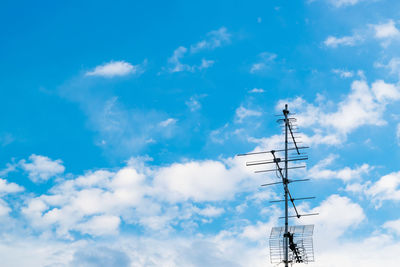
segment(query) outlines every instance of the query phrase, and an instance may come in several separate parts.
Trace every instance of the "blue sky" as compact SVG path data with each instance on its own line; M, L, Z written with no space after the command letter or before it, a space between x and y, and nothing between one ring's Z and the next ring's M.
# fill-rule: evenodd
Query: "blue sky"
M281 187L259 188L260 184L276 181L275 174L253 174L254 168L245 167L245 158L234 157L239 153L282 148L282 137L274 115L279 114L286 103L297 116L303 143L310 146L307 169L291 172L292 178L311 178L312 182L296 185L292 192L298 197L314 195L317 199L298 203L301 212L319 212L320 216L301 219L292 224L315 224L314 240L316 263L309 266L392 266L397 263L400 250L400 218L397 211L400 198L399 146L400 142L400 23L400 2L380 0L316 0L312 1L149 1L23 2L3 1L0 11L0 86L2 94L0 101L0 214L1 226L0 256L8 266L269 266L268 237L271 227L281 225L282 205L271 205L268 201L283 197Z

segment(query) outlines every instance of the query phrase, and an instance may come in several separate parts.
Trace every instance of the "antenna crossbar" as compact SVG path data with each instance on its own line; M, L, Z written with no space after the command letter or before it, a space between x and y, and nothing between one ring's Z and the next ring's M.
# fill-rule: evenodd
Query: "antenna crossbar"
M309 213L311 214L307 214L291 215L287 217L292 218L297 218L295 217L299 218L309 216L315 216L320 214L318 213ZM279 219L283 219L286 217L279 217Z
M260 170L254 172L256 173L261 173L266 172L277 171L277 169L270 169L266 170ZM288 169L293 169L306 168L306 166L297 166L293 167L288 167Z
M265 154L271 153L272 151L279 152L283 152L286 150L284 149L279 149L281 150L276 150L264 151L254 152L239 154L236 156L246 156L250 155ZM304 147L298 147L297 149L306 149L310 147L307 146L302 146ZM295 149L297 148L288 148L288 150L297 150Z
M246 163L246 166L250 166L266 164L270 164L280 162L282 161L287 162L285 161L289 162L303 160L308 160L308 157L299 157L297 158L287 158L289 159L282 158L284 159L278 158L273 159L275 160L258 161L251 161Z
M301 200L314 199L317 197L304 197L302 198L294 198L293 201ZM276 203L286 201L284 200L273 200L268 202L272 203Z
M300 179L296 180L288 180L288 183L297 182L308 181L311 179ZM263 184L260 186L266 186L278 184L282 184L282 182L274 182L272 183Z

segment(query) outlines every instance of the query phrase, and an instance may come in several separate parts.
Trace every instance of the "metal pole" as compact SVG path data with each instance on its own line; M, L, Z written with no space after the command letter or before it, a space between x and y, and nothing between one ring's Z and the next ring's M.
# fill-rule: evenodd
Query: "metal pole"
M289 260L288 241L288 117L289 109L288 111L288 106L286 103L285 108L286 109L282 111L285 117L285 177L284 181L285 199L285 226L284 245L284 261L285 267L288 267Z

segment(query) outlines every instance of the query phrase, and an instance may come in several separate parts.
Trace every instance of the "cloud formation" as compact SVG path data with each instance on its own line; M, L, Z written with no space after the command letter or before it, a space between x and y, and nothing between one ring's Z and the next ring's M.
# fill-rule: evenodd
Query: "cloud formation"
M193 65L182 63L183 58L187 55L188 49L184 46L180 46L174 50L173 54L168 60L168 66L164 69L171 73L188 71L186 72L194 72L206 69L212 67L215 62L214 60L209 60L202 58L200 64ZM212 31L207 34L207 38L197 43L190 46L190 54L196 54L208 50L213 50L216 48L221 47L230 43L231 41L231 35L224 26L219 29Z
M65 168L62 164L62 160L52 160L45 156L38 155L32 154L29 158L30 162L22 159L19 163L22 169L28 172L28 177L34 182L42 182L46 181L51 178L61 174L64 172Z
M326 112L320 104L318 105L309 104L303 99L299 97L293 100L286 100L280 101L276 107L278 111L285 103L289 103L289 106L297 112L296 117L299 125L305 128L313 127L314 136L302 135L304 141L310 144L339 144L345 141L348 135L360 127L369 125L378 126L382 126L386 124L384 116L387 105L400 100L400 89L396 84L387 83L382 80L376 80L370 87L365 80L355 80L351 86L351 90L342 101L337 104L335 111Z
M126 76L132 74L140 75L140 74L144 72L144 66L146 65L147 61L146 59L142 64L134 65L128 62L122 61L111 61L102 65L96 66L92 71L88 71L84 74L87 76L99 76L109 78L111 78L119 76Z
M358 3L362 1L363 0L328 0L330 4L331 4L336 7L340 7L356 5Z
M400 32L395 25L394 21L392 20L390 20L386 23L385 23L373 25L374 31L375 29L375 38L381 39L394 38L399 36L400 34Z
M272 53L264 52L258 55L259 59L256 63L252 64L250 68L250 73L254 74L255 73L261 73L266 71L269 70L274 63L274 62L277 57L277 55Z
M353 46L357 44L358 42L362 40L360 36L356 35L352 35L354 36L350 36L338 37L330 36L324 41L324 45L328 47L336 48L339 46Z
M221 46L229 44L231 41L231 35L227 30L225 27L221 27L220 29L211 31L207 34L207 38L195 44L190 46L190 52L193 53L197 53L204 50L212 50Z

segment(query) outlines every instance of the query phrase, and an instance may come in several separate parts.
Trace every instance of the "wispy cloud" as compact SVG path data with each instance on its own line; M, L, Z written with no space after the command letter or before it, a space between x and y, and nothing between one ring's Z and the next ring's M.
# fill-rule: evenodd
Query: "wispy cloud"
M340 7L356 5L358 3L362 1L363 0L328 0L330 4L331 4L336 7Z
M227 30L225 27L221 27L220 29L212 31L207 34L207 38L195 44L190 46L190 52L193 53L197 53L203 50L212 50L214 49L230 43L231 41L231 35Z
M235 113L236 119L236 121L240 123L243 122L244 119L248 117L258 117L262 115L262 113L261 111L248 109L242 106L240 106L240 107L236 109L236 115Z
M206 69L210 67L214 64L214 60L210 60L202 59L200 65L195 65L183 64L180 60L184 58L184 56L187 52L187 48L180 46L174 51L172 56L168 59L168 65L169 63L168 71L172 73L177 72L184 72L182 71L194 72L198 70L201 70Z
M188 71L186 72L193 72L203 70L211 67L215 62L214 60L202 59L200 64L191 65L182 63L183 58L187 55L188 49L184 46L180 46L174 50L173 54L168 60L168 66L162 70L166 70L171 73ZM212 50L214 49L230 43L231 41L231 35L224 26L219 29L212 31L207 34L207 38L195 44L190 46L190 54L195 54L207 50Z
M339 46L353 46L357 44L358 42L362 40L362 38L358 35L354 35L352 36L347 36L341 37L329 36L324 42L325 46L333 48L335 48Z
M400 57L394 57L386 64L380 62L376 62L374 65L375 67L380 68L384 68L388 70L391 75L395 75L400 78Z
M177 119L171 118L169 118L165 120L159 123L159 124L161 127L165 127L173 125L177 122Z
M111 61L102 65L97 66L92 70L85 73L86 76L99 76L103 77L110 78L118 76L124 76L132 74L136 74L138 75L144 72L144 66L146 65L147 61L146 59L142 64L134 65L128 62L122 61Z
M340 37L332 36L328 36L323 43L326 47L335 48L342 46L354 46L358 45L367 40L371 40L376 39L380 41L382 46L385 47L389 45L392 41L400 38L400 32L393 20L388 20L386 23L370 24L365 28L356 30L354 34L352 35Z
M187 52L187 48L182 46L180 46L174 51L172 56L168 59L168 63L172 66L169 69L169 71L173 73L174 72L188 71L192 71L192 67L186 64L183 64L179 61L185 56L183 55Z
M354 72L353 71L349 71L341 69L333 69L332 72L339 75L342 78L350 78L354 76Z
M266 91L264 89L260 88L254 88L250 90L249 89L249 93L263 93Z
M212 66L214 66L212 65L216 62L212 60L210 60L202 59L201 64L197 67L199 70L206 69Z
M202 106L200 102L200 99L205 97L208 95L204 94L201 94L203 95L197 95L191 96L189 100L184 103L189 107L189 109L193 112L199 110Z
M258 56L260 59L250 67L250 73L256 73L265 71L269 69L274 62L277 57L277 55L272 53L264 52L258 55Z

